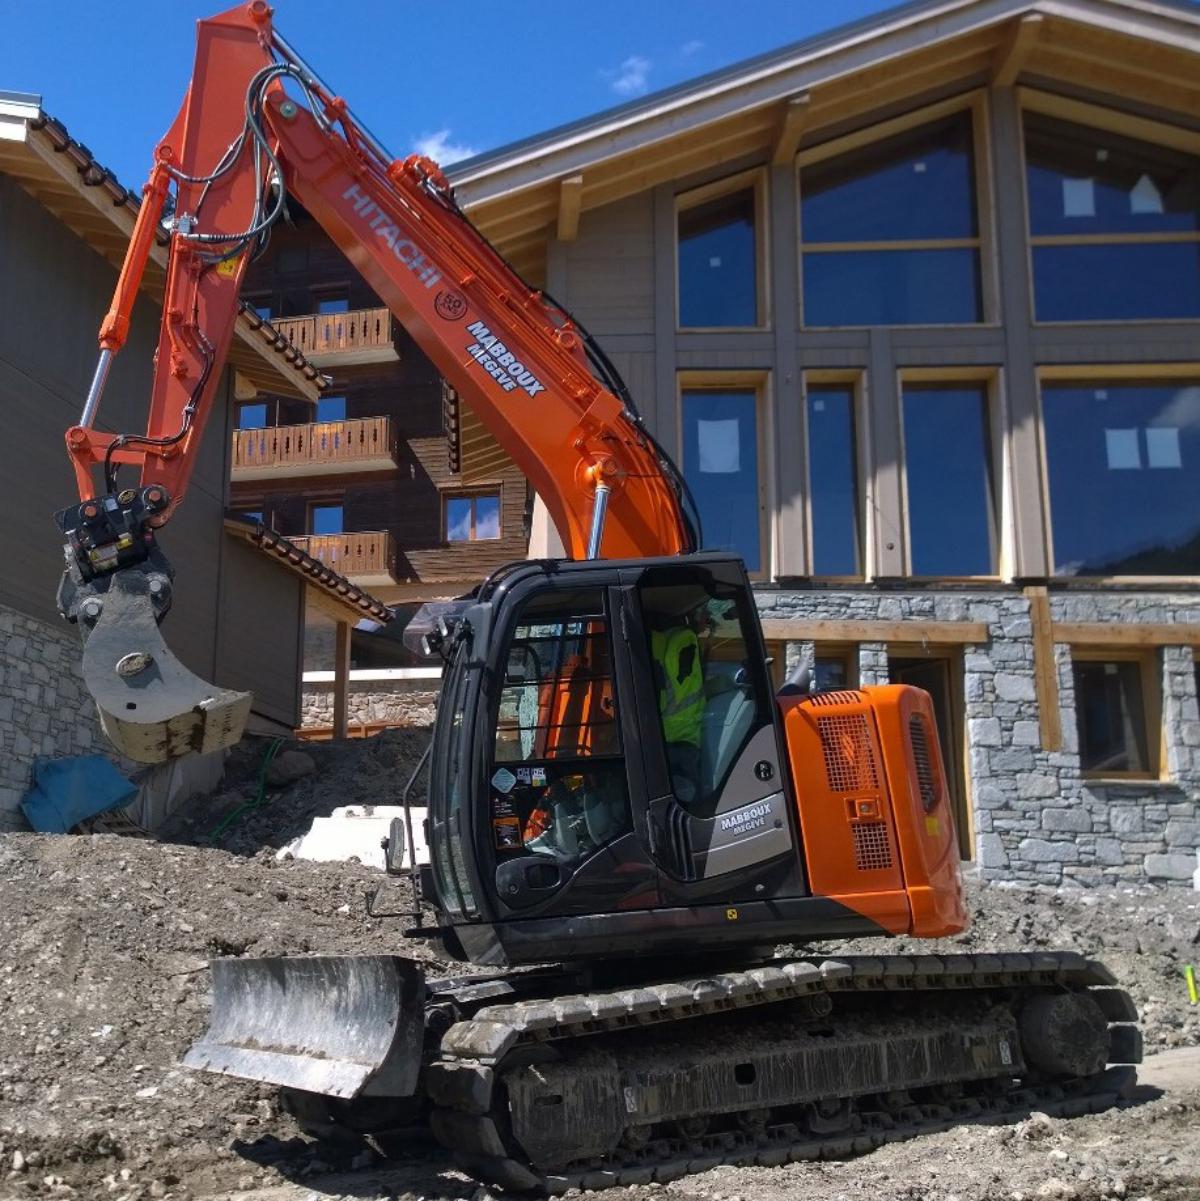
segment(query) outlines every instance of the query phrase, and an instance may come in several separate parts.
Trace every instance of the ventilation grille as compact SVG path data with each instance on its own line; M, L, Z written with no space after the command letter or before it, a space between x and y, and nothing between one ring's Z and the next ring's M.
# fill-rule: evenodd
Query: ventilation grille
M872 871L891 868L892 858L886 822L857 822L852 824L856 869L863 871Z
M921 799L925 812L930 812L936 804L938 796L933 765L925 722L919 714L913 714L909 720L910 743L916 771L916 776Z
M824 706L843 705L861 703L863 695L858 692L850 690L840 690L811 694L808 698L808 703L813 706Z
M843 793L866 790L876 790L880 786L866 715L859 713L821 717L817 723L822 746L829 788L834 792Z

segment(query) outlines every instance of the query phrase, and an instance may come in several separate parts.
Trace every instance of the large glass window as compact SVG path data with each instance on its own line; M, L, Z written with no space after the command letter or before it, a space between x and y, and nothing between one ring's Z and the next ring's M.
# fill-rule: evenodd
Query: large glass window
M343 519L343 506L339 504L312 504L309 509L310 527L310 533L314 535L332 535L344 532Z
M862 575L862 566L854 408L855 392L852 383L829 385L810 385L807 389L807 423L812 543L812 574L835 576Z
M1148 719L1152 688L1152 662L1141 656L1118 657L1075 653L1073 669L1081 770L1088 775L1150 775L1154 773L1153 747L1157 740L1157 731L1152 739Z
M267 403L243 403L238 405L237 412L237 428L243 430L260 429L266 427L268 422L268 407Z
M910 566L911 574L929 576L994 575L996 568L994 504L986 383L910 382L903 386L903 423Z
M971 323L982 320L979 235L970 112L964 112L804 166L800 174L804 320L806 326L882 325Z
M462 542L499 539L500 535L500 498L498 493L455 497L447 497L445 503L445 539L450 542Z
M1184 381L1046 381L1042 387L1042 408L1055 574L1064 575L1200 575L1200 383Z
M1029 211L1037 318L1042 321L1160 319L1200 317L1200 159L1184 153L1030 112L1024 116Z
M761 531L761 503L758 446L758 392L752 388L727 390L684 390L682 397L683 457L684 474L700 513L705 548L735 551L744 561L749 572L762 570Z
M753 327L760 324L756 216L757 204L755 187L749 186L692 205L683 197L678 217L679 327Z
M346 396L321 396L317 402L316 419L318 423L341 421L346 420Z

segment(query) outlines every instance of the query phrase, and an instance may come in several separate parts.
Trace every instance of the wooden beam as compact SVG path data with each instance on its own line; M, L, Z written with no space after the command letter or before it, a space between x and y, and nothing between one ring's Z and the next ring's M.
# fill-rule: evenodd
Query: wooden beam
M333 700L333 738L345 739L348 735L348 693L350 664L351 626L348 622L338 621L336 625Z
M577 235L580 214L583 177L577 174L561 180L559 186L559 198L557 220L557 236L559 241L568 242L574 241Z
M794 158L800 139L803 134L810 108L810 94L805 92L790 98L785 102L772 153L772 164L777 165L786 165Z
M1102 623L1056 623L1053 628L1054 642L1071 645L1135 649L1168 646L1183 646L1200 647L1200 624Z
M1038 704L1041 749L1048 752L1062 750L1062 731L1057 672L1054 650L1055 636L1046 586L1029 586L1024 591L1029 600L1033 647L1035 685Z
M1023 16L1010 26L1003 41L997 49L993 64L991 83L995 87L1011 87L1024 67L1044 28L1044 17L1039 13L1030 13Z
M832 642L891 642L953 645L984 644L989 641L987 624L982 622L865 621L768 619L762 622L764 638L768 640Z

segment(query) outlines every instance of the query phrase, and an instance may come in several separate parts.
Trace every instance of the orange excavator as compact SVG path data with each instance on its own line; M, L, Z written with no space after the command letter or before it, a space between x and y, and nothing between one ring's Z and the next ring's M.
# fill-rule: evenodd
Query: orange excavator
M929 697L904 685L815 692L801 671L774 692L752 591L740 560L704 549L685 484L600 347L558 302L526 284L463 215L440 169L424 156L395 160L274 28L268 4L255 0L199 24L194 76L178 117L158 147L81 421L66 434L81 501L58 515L68 546L61 608L84 634L84 673L114 744L148 762L237 741L250 698L216 689L183 670L157 632L171 600L172 574L154 536L182 499L228 348L244 270L294 196L317 220L528 477L564 538L568 559L511 563L426 625L425 646L446 664L429 761L428 868L414 867L414 937L435 938L470 970L436 979L404 955L215 960L211 1027L184 1057L188 1066L276 1084L302 1124L317 1133L370 1141L417 1112L468 1173L505 1189L550 1191L664 1181L725 1162L767 1164L844 1155L957 1122L1005 1120L1035 1108L1068 1115L1108 1107L1128 1091L1141 1053L1134 1006L1103 966L1072 952L827 957L804 949L830 938L954 935L967 925L950 805ZM149 248L160 227L170 232L169 270L147 432L113 435L93 425L110 362L122 344ZM137 485L120 486L121 470L138 469ZM388 857L402 866L399 827Z

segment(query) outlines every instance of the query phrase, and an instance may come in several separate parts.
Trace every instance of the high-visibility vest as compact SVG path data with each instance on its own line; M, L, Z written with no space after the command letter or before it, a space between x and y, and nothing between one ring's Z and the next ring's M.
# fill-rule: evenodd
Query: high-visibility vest
M690 743L699 746L701 742L701 727L705 706L703 670L701 663L699 641L694 631L687 627L679 627L666 631L652 631L651 650L659 676L659 704L665 739L668 743Z

